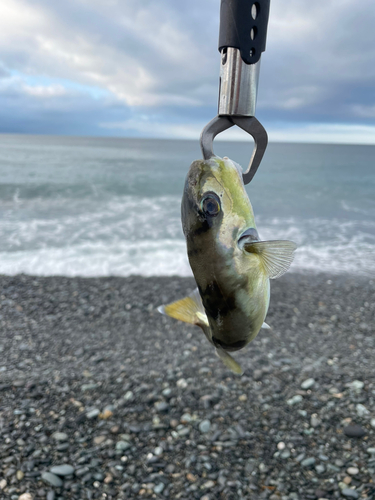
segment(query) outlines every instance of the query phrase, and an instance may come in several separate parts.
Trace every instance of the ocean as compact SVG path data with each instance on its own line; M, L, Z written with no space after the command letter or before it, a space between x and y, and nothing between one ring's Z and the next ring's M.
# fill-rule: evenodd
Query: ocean
M17 135L0 135L0 274L13 275L18 274L66 276L191 275L180 220L180 204L185 177L191 162L201 157L198 141L109 138L83 138ZM256 176L247 189L254 209L258 230L262 239L292 239L299 245L291 272L324 271L332 273L352 273L375 277L375 146L270 143ZM215 140L215 154L229 157L244 167L248 164L252 149L251 142L222 142Z

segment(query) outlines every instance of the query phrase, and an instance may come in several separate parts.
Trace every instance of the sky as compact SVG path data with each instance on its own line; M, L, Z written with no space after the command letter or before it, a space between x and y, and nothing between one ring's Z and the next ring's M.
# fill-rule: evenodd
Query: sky
M13 133L175 138L197 139L202 129L217 113L220 56L217 49L219 25L220 0L3 0L0 4L0 133ZM307 0L271 0L271 6L266 51L262 56L256 116L268 132L271 141L288 141L375 144L375 0L326 0L322 2ZM227 139L249 140L247 135L236 127L220 136Z

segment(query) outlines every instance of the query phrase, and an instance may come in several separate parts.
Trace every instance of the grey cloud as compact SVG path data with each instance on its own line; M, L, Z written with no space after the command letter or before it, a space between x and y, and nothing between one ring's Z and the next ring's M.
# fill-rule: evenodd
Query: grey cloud
M45 0L24 3L31 12L35 8L35 25L26 22L21 30L11 30L8 44L0 44L0 57L8 68L16 69L26 74L41 74L101 87L110 91L113 96L111 103L87 97L88 109L81 109L79 124L84 122L84 112L91 121L97 108L97 123L117 121L142 112L172 123L185 120L195 123L210 119L216 112L219 66L217 47L220 0L182 2L174 0L104 0L52 2ZM269 122L374 123L375 89L375 12L372 0L364 0L359 4L338 0L315 2L308 0L271 0L271 12L266 53L262 57L258 110L259 119ZM24 95L21 100L30 114L36 99ZM67 105L67 97L61 99L69 113L76 115L74 106ZM50 99L43 102L44 110L55 109Z

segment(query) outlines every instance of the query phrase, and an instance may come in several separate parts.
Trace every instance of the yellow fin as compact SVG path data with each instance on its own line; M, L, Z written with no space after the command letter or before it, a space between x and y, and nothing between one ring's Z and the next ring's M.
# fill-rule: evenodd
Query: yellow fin
M200 326L209 326L208 320L197 287L190 295L180 300L171 303L167 305L159 306L157 310L161 313L181 321Z
M244 244L244 250L249 253L254 253L259 255L265 272L270 279L274 279L283 275L289 268L294 258L294 252L297 247L294 242L286 240L274 240L272 241L248 242Z
M216 348L216 353L217 355L222 361L232 372L236 374L241 375L243 374L243 371L240 365L234 359L231 355L222 349L220 348Z

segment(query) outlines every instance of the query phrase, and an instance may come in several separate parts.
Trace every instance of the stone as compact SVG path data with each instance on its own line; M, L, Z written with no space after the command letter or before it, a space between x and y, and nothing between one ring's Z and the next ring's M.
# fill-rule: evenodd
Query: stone
M160 446L159 446L155 448L153 454L156 456L161 456L163 453L163 448Z
M157 411L160 413L166 413L168 412L170 408L168 404L167 403L162 401L163 402L156 402L154 406L155 406L156 411Z
M96 389L97 388L97 384L93 383L89 383L91 384L83 384L81 387L82 392L85 392Z
M60 452L65 451L69 448L69 443L65 442L60 444L56 447L56 450ZM35 455L33 454L33 456L37 456Z
M92 409L93 410L88 411L86 415L88 419L92 420L96 418L100 415L100 410L96 408Z
M164 483L161 482L156 485L155 484L154 490L153 488L154 493L159 494L163 492L161 491L163 491L165 487Z
M375 418L371 419L370 423L371 427L375 428Z
M284 442L279 442L277 445L277 449L281 451L282 450L284 450L286 445L285 444Z
M370 413L368 409L362 404L357 404L356 406L356 410L359 417L363 417L369 415Z
M107 436L103 435L98 436L94 437L94 441L93 439L95 445L99 445L103 443L106 440Z
M21 494L18 498L18 500L33 500L33 496L29 493L28 492Z
M162 395L167 398L170 398L172 395L172 389L168 387L166 388L162 391Z
M178 380L176 384L178 388L179 387L184 389L188 387L188 385L185 379L183 378L182 378Z
M52 473L48 472L43 472L41 476L41 479L47 484L56 487L60 487L63 485L63 481L56 475Z
M326 496L327 494L327 492L326 491L321 489L322 488L319 488L315 490L315 496L320 500Z
M23 471L19 470L18 470L16 474L16 477L18 481L20 481L24 478L24 474Z
M357 392L360 392L364 386L364 384L363 382L358 380L354 380L354 381L346 385L351 389L352 389Z
M82 477L89 472L89 468L87 467L83 467L81 468L80 468L75 471L75 475L78 477Z
M314 465L316 460L315 459L314 457L309 457L301 461L301 465L304 467L310 467Z
M313 414L311 417L310 421L310 425L314 428L318 427L321 423L321 421L316 414Z
M201 433L206 433L210 431L211 427L211 423L210 421L206 419L207 420L202 420L199 425L199 429Z
M359 497L359 496L358 492L350 488L344 488L341 492L341 493L344 497L354 499L358 499Z
M134 399L134 395L132 391L131 392L130 390L126 392L123 398L125 401L129 402L133 400Z
M324 465L320 464L315 466L315 469L318 474L321 474L325 472L325 470L326 470Z
M52 434L52 438L56 440L56 441L63 442L68 440L68 436L67 434L63 432L58 432L58 431Z
M50 472L58 476L66 476L71 475L73 474L75 470L74 467L68 464L63 464L61 465L57 465L50 468Z
M344 427L343 431L346 436L351 437L360 438L366 435L366 430L361 427L361 426L354 424L353 425L349 425L345 427Z
M192 419L191 415L188 413L186 413L182 415L180 420L182 424L190 423Z
M15 387L23 387L25 385L26 381L25 379L17 379L12 382L12 385Z
M330 463L327 464L327 469L334 472L340 472L340 468Z
M131 446L131 444L129 442L125 441L118 441L116 444L116 450L123 451L124 451L130 448Z
M99 414L99 418L103 420L107 420L111 418L113 415L113 411L107 408L103 410L103 412Z
M303 390L307 390L311 388L315 383L315 379L311 378L308 378L302 382L301 387Z
M290 406L292 406L301 402L302 402L303 398L301 395L296 395L291 398L287 400L287 404Z
M357 475L359 473L359 469L356 467L350 467L347 469L347 473L352 476Z
M1 479L0 482L0 490L3 490L7 485L7 481L5 479Z
M371 448L367 448L367 453L369 453L371 455L375 455L375 447L369 447Z
M303 462L302 461L305 457L305 453L302 453L298 455L295 460L296 460L297 463Z
M269 469L265 463L261 462L259 465L259 469L261 473L264 473L268 472Z

